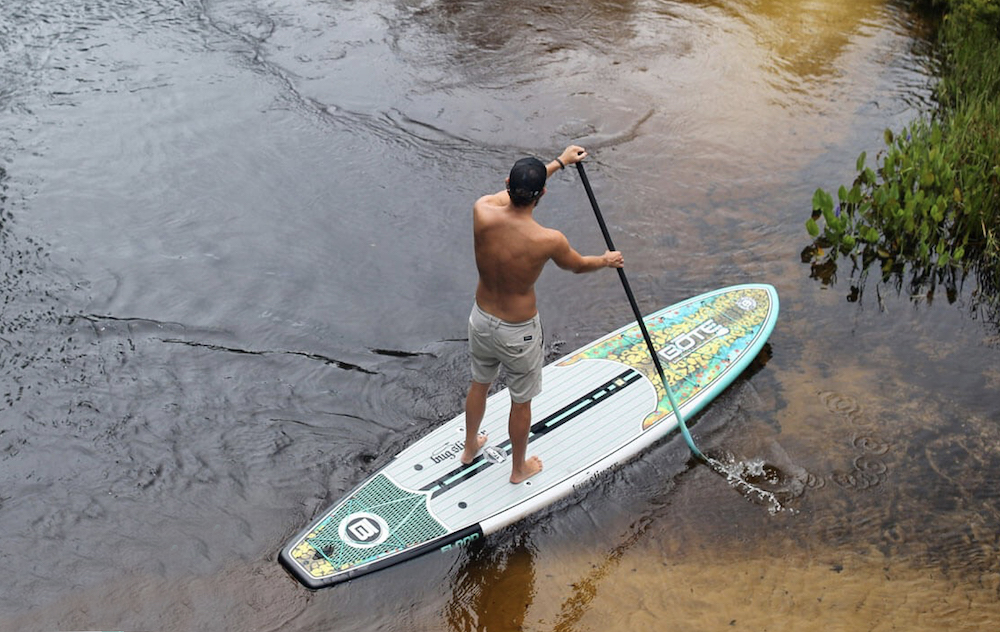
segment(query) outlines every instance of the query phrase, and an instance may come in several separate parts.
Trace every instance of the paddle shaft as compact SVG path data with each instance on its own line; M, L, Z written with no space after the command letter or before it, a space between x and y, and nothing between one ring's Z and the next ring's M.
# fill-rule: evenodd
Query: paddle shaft
M623 268L617 268L618 274L637 322L640 328L657 372L686 442L691 451L700 459L707 459L695 445L666 379L662 365L639 308ZM606 243L608 249L612 251L616 250L586 173L582 161L576 164L585 189Z

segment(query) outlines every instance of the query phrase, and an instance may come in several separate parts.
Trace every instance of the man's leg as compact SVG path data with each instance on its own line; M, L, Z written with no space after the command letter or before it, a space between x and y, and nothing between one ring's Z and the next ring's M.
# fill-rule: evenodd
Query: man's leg
M485 443L488 438L484 435L478 435L480 426L485 413L486 401L490 384L473 381L470 386L466 401L466 428L465 449L460 459L463 464L470 464L480 449Z
M512 402L509 420L509 436L511 441L512 455L512 474L509 482L517 484L529 478L542 470L542 462L538 457L534 456L526 459L526 454L531 422L531 399L526 402L520 403Z

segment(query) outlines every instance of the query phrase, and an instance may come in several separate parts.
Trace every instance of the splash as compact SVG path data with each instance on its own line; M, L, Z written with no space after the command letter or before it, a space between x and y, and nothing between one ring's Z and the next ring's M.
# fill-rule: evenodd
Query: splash
M787 505L791 500L801 495L805 485L804 481L794 473L787 472L778 466L761 458L742 460L726 452L718 458L706 455L706 462L715 472L726 478L728 484L739 492L752 503L765 506L770 515L786 512L794 514L798 511Z

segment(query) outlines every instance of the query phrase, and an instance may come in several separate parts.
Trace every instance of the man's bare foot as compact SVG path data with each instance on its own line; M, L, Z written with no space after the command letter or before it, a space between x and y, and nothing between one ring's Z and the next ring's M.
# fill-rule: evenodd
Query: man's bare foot
M532 456L525 460L524 466L518 471L513 471L509 481L514 484L518 484L524 481L538 473L543 469L542 461L536 456Z
M479 451L485 444L488 438L486 434L481 433L477 435L477 447L470 453L469 447L467 444L460 459L462 463L468 465L474 460Z

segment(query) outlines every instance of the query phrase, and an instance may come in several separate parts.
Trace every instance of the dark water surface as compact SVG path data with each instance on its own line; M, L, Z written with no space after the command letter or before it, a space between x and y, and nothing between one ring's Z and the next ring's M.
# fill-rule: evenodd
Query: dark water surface
M556 1L336 0L2 0L0 36L0 630L35 630L790 630L991 629L1000 621L1000 376L997 328L976 317L966 287L953 300L869 286L862 302L848 302L849 280L819 285L800 260L811 191L848 180L857 153L878 151L883 127L899 128L929 102L928 28L902 6L883 0ZM470 210L476 196L499 189L511 161L526 153L552 157L570 141L591 149L590 175L641 304L648 311L723 285L765 281L778 287L783 309L765 357L699 417L693 432L705 450L728 453L780 493L790 510L772 515L690 457L677 436L590 489L464 552L428 556L329 590L309 593L277 566L276 551L305 523L429 428L460 411L468 378L464 328L474 289ZM551 268L537 286L552 358L623 324L631 318L615 274L575 276ZM581 252L602 252L602 241L575 173L554 176L537 217L565 232Z

